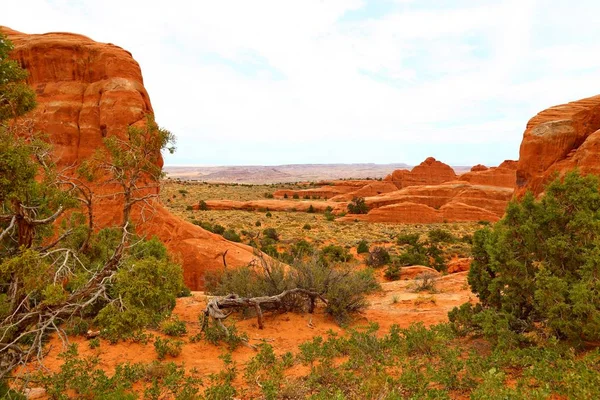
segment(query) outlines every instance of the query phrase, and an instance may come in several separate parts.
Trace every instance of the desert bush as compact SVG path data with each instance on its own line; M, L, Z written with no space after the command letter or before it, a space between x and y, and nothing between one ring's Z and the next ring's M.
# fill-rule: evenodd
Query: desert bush
M397 244L402 246L403 245L408 245L415 246L419 243L420 235L418 234L402 234L397 237Z
M322 248L320 253L323 263L340 262L344 263L352 260L353 258L349 251L343 247L338 245L329 245Z
M294 194L293 197L293 199L299 199L299 195L298 194Z
M237 242L241 242L241 238L237 232L234 232L236 231L232 229L228 229L223 233L223 237L228 240L230 241Z
M453 243L456 239L452 233L446 230L437 228L428 232L428 237L430 242L435 243Z
M391 259L390 255L387 249L383 247L377 246L372 250L370 251L368 256L366 260L366 265L375 268L385 265L390 263Z
M316 211L313 205L311 204L310 204L307 210L307 213L315 213Z
M385 269L384 274L385 278L389 280L394 281L400 279L401 275L401 268L399 265L395 264L391 264Z
M211 231L216 234L223 235L226 229L222 225L218 224L214 224Z
M334 221L335 219L335 215L329 211L325 211L324 216L325 220L330 221Z
M360 254L369 253L369 246L367 241L363 239L363 240L360 241L357 246L357 253Z
M269 192L265 193L264 192L264 197L268 199L273 199L274 197L275 196L271 193L267 193Z
M267 228L263 230L263 236L272 240L275 242L279 241L280 238L278 233L275 228Z
M180 320L176 317L172 318L162 321L160 328L163 333L169 336L182 336L186 334L187 330L185 322Z
M288 199L288 195L286 192L283 197L284 199Z
M205 201L204 200L200 200L198 204L198 209L202 211L207 211L208 209L208 207Z
M164 359L167 355L171 357L176 357L181 354L183 342L179 340L176 340L167 338L163 339L157 336L154 343L154 347L157 354L157 358L160 360Z
M415 278L415 282L414 291L417 292L427 291L431 293L436 293L436 278L433 274L425 272L425 273L420 274Z
M310 224L305 224L302 229L305 230L311 230L312 228Z
M361 197L356 197L352 199L352 200L347 206L348 212L351 214L365 214L369 211L368 207L365 202L365 199Z
M261 221L258 221L258 219L255 223L256 228L257 227L260 227L262 225Z
M598 178L590 175L584 177L575 172L569 172L562 180L557 179L548 185L541 200L536 200L530 192L521 201L512 201L508 206L505 217L491 228L487 228L476 232L473 239L473 252L474 258L468 277L473 292L479 297L482 307L480 313L486 312L495 318L506 322L506 326L513 332L548 330L559 339L568 339L576 342L600 339L600 284L596 277L600 262L600 198Z

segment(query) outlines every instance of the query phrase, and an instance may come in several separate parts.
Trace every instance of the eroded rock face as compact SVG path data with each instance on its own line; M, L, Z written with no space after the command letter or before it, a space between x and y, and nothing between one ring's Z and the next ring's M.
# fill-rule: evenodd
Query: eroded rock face
M600 95L565 104L552 107L539 113L528 122L520 148L520 156L517 169L516 192L519 196L530 190L535 194L541 193L545 185L551 180L554 173L563 174L567 171L577 167L581 173L600 173L599 133L600 127Z
M34 88L37 94L38 108L26 118L32 118L36 128L48 135L52 143L59 168L74 165L93 154L103 143L103 137L115 135L123 137L129 125L143 123L146 113L153 113L148 93L144 87L140 67L130 53L115 45L98 43L84 36L68 33L52 33L37 35L28 35L2 27L0 28L16 46L12 55L29 73L28 83ZM156 201L151 210L138 208L133 216L139 231L149 236L156 235L183 263L186 284L193 290L202 289L204 271L223 267L222 255L227 251L227 264L236 266L250 262L254 257L250 247L232 243L173 216ZM116 225L120 222L122 203L118 200L103 199L95 206L97 227ZM95 191L105 194L108 189L97 187Z
M466 181L478 185L483 185L510 188L514 188L516 183L516 177L517 161L507 160L497 167L490 168L480 165L475 166L468 172L459 176L458 180Z
M456 179L455 171L448 165L439 161L432 157L431 156L410 171L406 170L397 170L387 176L384 180L392 183L399 189L401 189L409 186L430 185L438 184Z

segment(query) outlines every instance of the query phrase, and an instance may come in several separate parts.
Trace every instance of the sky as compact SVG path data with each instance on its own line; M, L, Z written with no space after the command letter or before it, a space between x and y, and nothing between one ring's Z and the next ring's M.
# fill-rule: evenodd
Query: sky
M600 93L600 3L596 0L193 0L20 0L3 3L0 24L27 33L62 31L80 33L100 42L114 43L130 51L140 64L158 123L177 135L177 153L165 156L166 165L270 165L304 163L418 163L430 155L451 165L498 164L506 159L516 159L526 122L542 109Z

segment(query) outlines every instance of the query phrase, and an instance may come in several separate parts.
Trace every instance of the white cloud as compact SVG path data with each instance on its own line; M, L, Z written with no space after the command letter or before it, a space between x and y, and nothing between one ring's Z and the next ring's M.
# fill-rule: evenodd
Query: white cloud
M192 1L174 0L167 3L147 1L115 1L23 0L9 4L0 23L24 32L71 31L84 34L96 40L115 43L131 51L141 65L159 122L178 134L180 151L167 162L203 163L207 153L204 142L225 150L222 162L234 162L236 154L245 162L264 163L322 161L420 162L403 153L409 159L379 159L374 151L366 161L364 141L402 147L404 143L420 143L424 147L438 142L479 145L509 142L514 150L480 162L492 163L517 156L522 130L528 118L544 107L598 93L590 84L600 78L600 41L580 39L579 34L597 37L599 23L589 27L600 10L592 1L585 6L568 8L568 2L560 0L549 5L531 0L468 2L450 9L418 8L420 2L399 1L397 8L382 17L344 20L343 15L349 11L360 12L367 2L338 0ZM321 154L315 161L313 151L324 141L339 144L334 152ZM447 154L457 160L473 160L473 154ZM262 143L248 156L244 143ZM284 147L288 153L274 155ZM219 162L212 153L210 163ZM281 147L268 145L280 141Z

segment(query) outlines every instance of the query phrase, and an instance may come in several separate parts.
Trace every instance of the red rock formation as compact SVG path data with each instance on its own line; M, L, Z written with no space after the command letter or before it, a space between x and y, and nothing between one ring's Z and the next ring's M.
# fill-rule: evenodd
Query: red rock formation
M383 180L393 183L399 189L401 189L409 186L426 185L433 185L438 184L456 179L455 171L448 165L438 161L434 157L429 157L419 165L414 167L411 171L405 170L397 170L388 176Z
M481 164L478 164L474 166L470 169L471 172L475 172L484 171L490 169L486 166Z
M517 161L507 160L497 167L488 168L480 165L473 167L471 171L459 176L458 180L469 182L473 184L503 187L508 188L514 188L516 181L516 175Z
M581 173L600 173L600 105L600 95L553 107L539 113L528 122L520 148L520 155L517 170L516 195L523 195L527 189L537 194L542 192L545 184L550 180L555 172L562 174L574 168L578 168Z
M470 269L472 258L461 258L455 257L447 263L448 268L447 271L449 274L467 271Z
M347 221L357 220L372 222L410 223L428 223L474 221L482 220L497 221L503 216L505 208L513 194L513 189L492 186L476 185L460 181L454 181L438 185L414 186L388 193L366 198L365 201L370 210L366 215L348 215L340 220Z
M352 192L365 186L373 182L377 182L379 181L365 180L336 180L332 181L322 181L317 183L317 187L307 189L293 190L284 189L276 191L273 196L276 198L285 198L286 194L290 200L295 195L302 199L306 196L310 198L315 198L330 199L336 196Z
M1 26L0 29L16 45L12 55L29 73L28 83L34 88L37 94L38 107L31 115L37 129L48 134L53 145L59 168L72 165L88 157L103 144L103 137L114 135L124 135L128 126L143 121L146 113L153 113L148 94L144 87L140 68L129 52L111 44L98 43L84 36L67 33L51 33L39 35L26 35ZM232 243L172 216L156 201L151 213L146 212L143 219L139 208L134 218L139 230L149 236L157 235L174 254L182 259L186 284L193 290L202 288L204 271L223 266L222 254L227 251L227 265L239 265L249 262L253 257L252 248ZM118 223L121 215L121 206L119 202L106 199L96 206L96 222L99 227ZM95 188L102 193L107 188Z
M359 197L369 197L376 196L380 194L389 193L397 190L397 188L394 184L390 182L373 181L358 189L351 192L339 195L331 198L331 201L350 201L354 198Z

